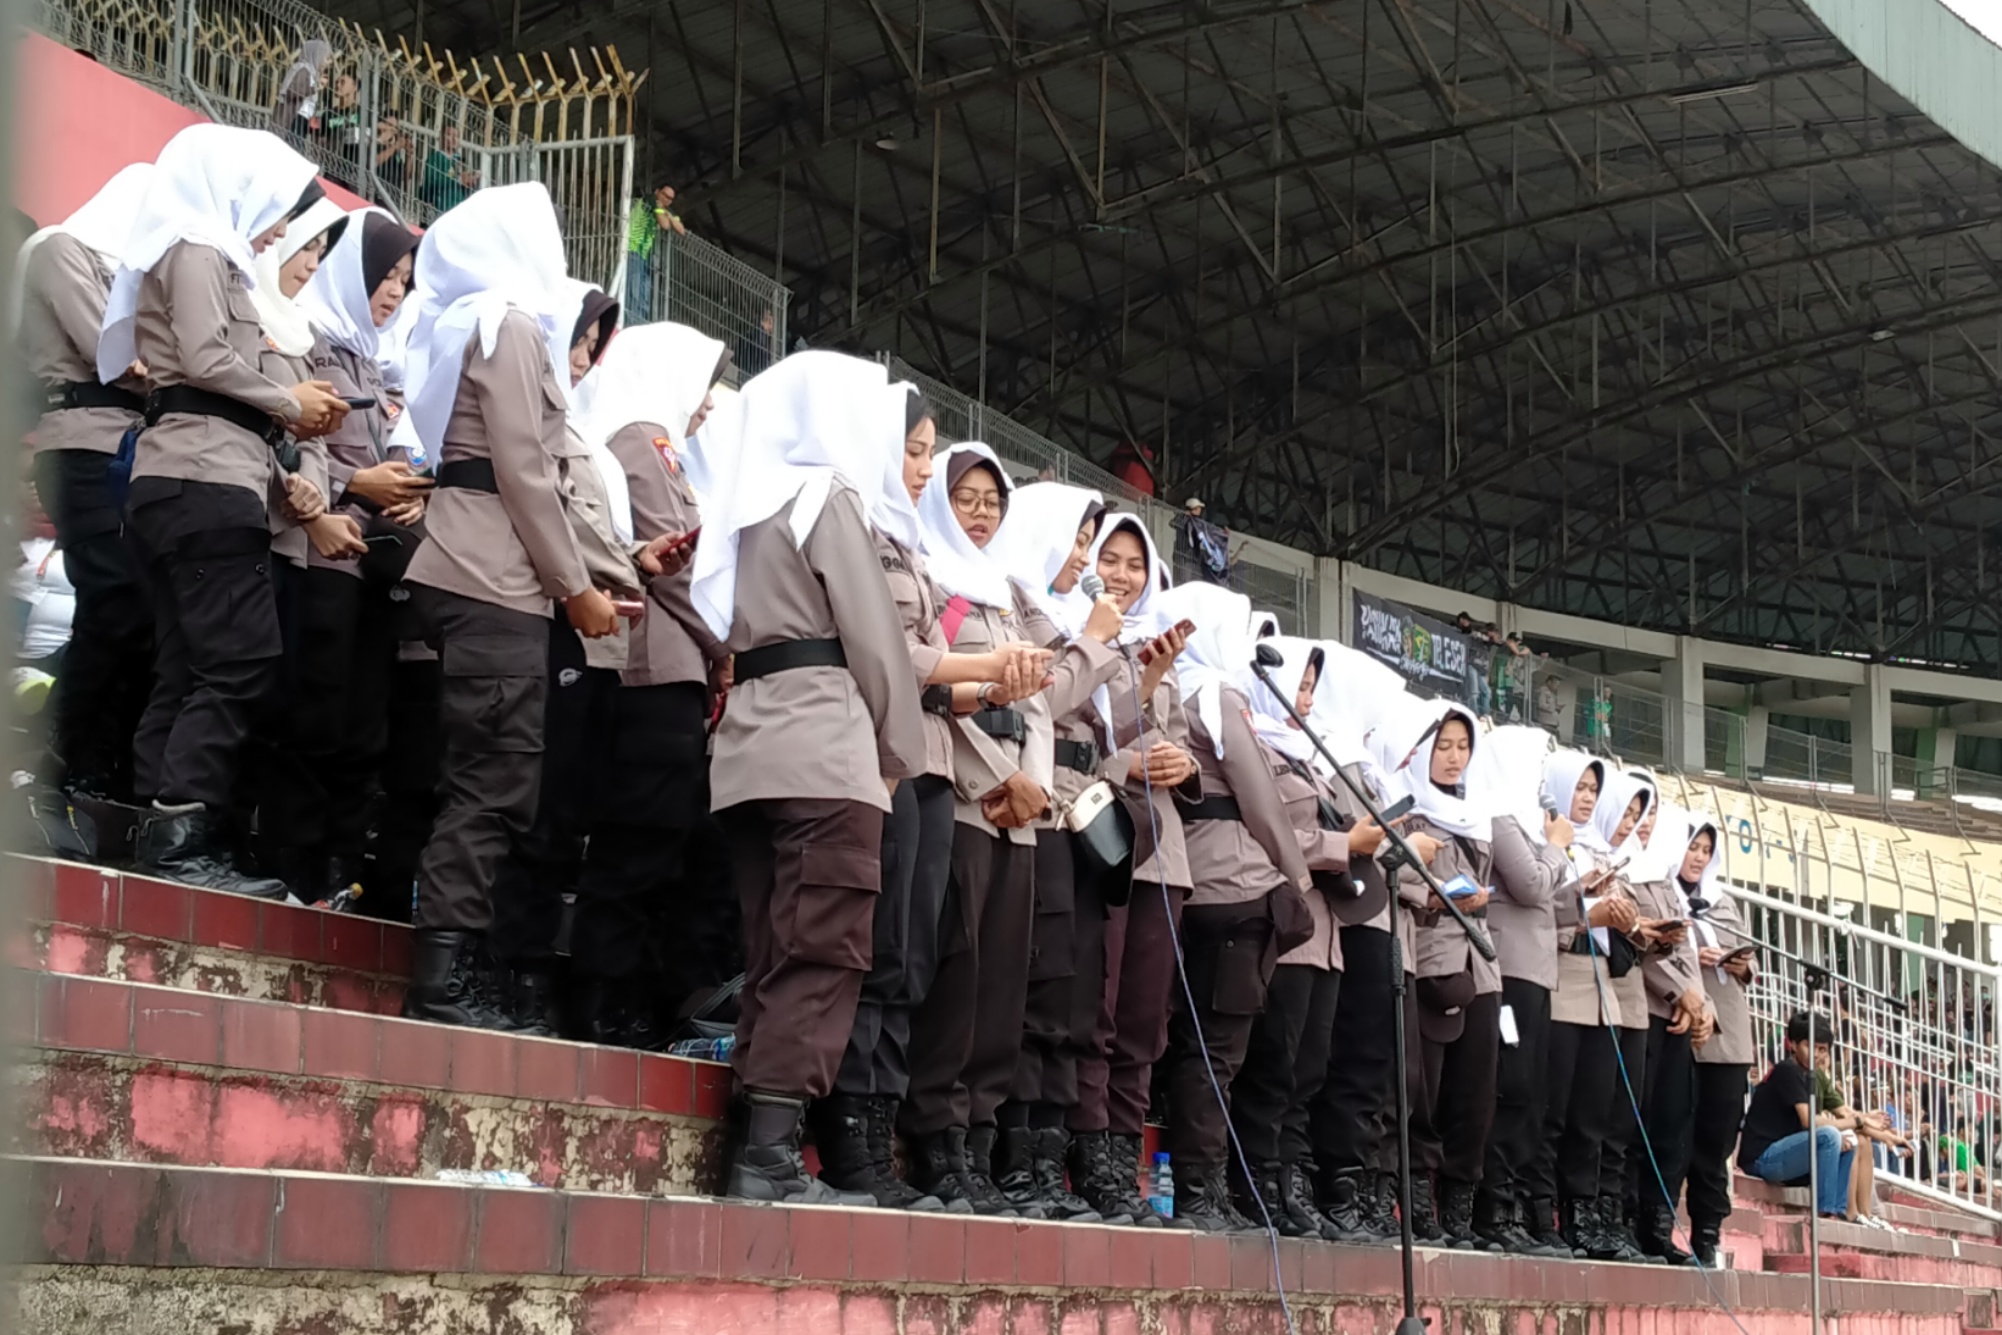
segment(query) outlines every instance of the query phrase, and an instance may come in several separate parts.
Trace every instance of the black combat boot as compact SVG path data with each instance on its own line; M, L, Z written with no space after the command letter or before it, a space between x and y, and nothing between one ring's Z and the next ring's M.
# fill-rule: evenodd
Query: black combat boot
M744 1141L728 1166L725 1194L734 1198L754 1201L863 1206L874 1204L866 1194L841 1192L806 1173L800 1147L805 1102L797 1097L747 1090L748 1113Z
M207 809L200 803L166 806L156 802L151 812L141 818L134 844L134 859L142 873L197 887L293 904L299 903L282 880L248 875L238 869L230 854L217 843Z
M459 1026L506 1032L512 1028L510 1020L486 1000L479 985L481 942L476 933L439 929L418 929L413 933L412 974L402 1008L403 1017Z

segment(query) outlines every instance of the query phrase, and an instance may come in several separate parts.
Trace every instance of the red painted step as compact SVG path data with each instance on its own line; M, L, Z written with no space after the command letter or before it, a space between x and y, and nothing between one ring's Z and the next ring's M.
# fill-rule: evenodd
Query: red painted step
M545 1185L646 1192L714 1190L731 1073L722 1065L567 1042L505 1035L110 981L49 975L39 980L32 1009L34 1053L17 1073L22 1102L20 1149L75 1157L422 1177L443 1169L513 1169Z
M21 1161L30 1217L41 1222L25 1241L28 1308L90 1313L92 1303L131 1302L133 1290L174 1291L185 1329L210 1328L199 1318L254 1286L267 1313L276 1295L279 1329L424 1330L505 1325L556 1335L667 1330L933 1332L1276 1332L1283 1329L1273 1288L1273 1251L1263 1239L844 1210L757 1206L325 1176L35 1159ZM1642 1335L1657 1328L1717 1335L1737 1330L1712 1299L1713 1287L1756 1335L1795 1331L1808 1300L1805 1281L1794 1276L1591 1264L1424 1252L1416 1276L1437 1330L1570 1328ZM1397 1252L1284 1240L1275 1253L1301 1331L1383 1330L1393 1317L1399 1280ZM1874 1335L1962 1335L1962 1294L1948 1287L1836 1280L1825 1286L1825 1310L1857 1319ZM314 1273L310 1281L274 1286L263 1268ZM103 1266L119 1266L117 1286L94 1281Z
M300 1002L338 1009L392 1014L399 1010L410 967L411 931L404 925L249 899L84 865L11 855L8 871L15 883L13 922L24 926L5 940L9 962L52 972L121 979L221 994Z

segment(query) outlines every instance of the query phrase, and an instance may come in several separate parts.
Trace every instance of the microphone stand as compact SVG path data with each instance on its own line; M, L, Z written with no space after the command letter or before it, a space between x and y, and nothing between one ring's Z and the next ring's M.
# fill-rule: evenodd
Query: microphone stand
M1409 1123L1409 1067L1405 1010L1406 990L1404 960L1398 931L1399 905L1398 884L1401 868L1412 867L1462 928L1474 949L1490 962L1496 958L1493 945L1452 902L1433 875L1361 783L1352 778L1296 710L1291 699L1271 680L1270 669L1283 661L1276 647L1260 644L1252 668L1371 819L1387 835L1392 853L1377 858L1386 878L1391 958L1392 1013L1403 1312L1394 1335L1428 1335L1425 1319L1417 1315L1415 1300L1415 1240L1413 1232L1411 1194L1413 1175Z

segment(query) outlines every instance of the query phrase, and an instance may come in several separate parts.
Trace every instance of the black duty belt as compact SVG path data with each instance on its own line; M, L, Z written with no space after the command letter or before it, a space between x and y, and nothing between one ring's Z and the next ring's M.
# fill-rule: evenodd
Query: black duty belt
M1025 739L1026 731L1024 720L1020 712L1008 707L984 708L969 716L969 720L976 729L993 737L1018 743Z
M951 686L942 684L926 686L921 694L921 706L924 711L949 718L952 714L952 706L953 694Z
M1232 796L1210 796L1197 802L1183 805L1181 809L1183 821L1223 820L1242 822L1243 816L1238 801Z
M45 411L53 411L82 408L113 408L142 414L146 408L145 400L140 395L116 386L108 386L95 381L65 382L48 389L45 396Z
M177 385L154 390L147 398L144 405L145 420L148 427L156 425L161 417L170 414L200 415L220 418L250 433L276 449L286 440L286 429L267 412L235 398L184 385Z
M474 458L451 461L441 464L436 472L436 486L440 488L458 488L495 494L499 493L493 462L490 458Z
M1054 744L1054 760L1056 764L1087 775L1095 774L1103 757L1098 745L1091 742L1078 742L1059 739Z
M776 643L738 652L734 657L733 680L741 683L780 672L810 667L847 667L847 662L841 642L837 639L809 639Z

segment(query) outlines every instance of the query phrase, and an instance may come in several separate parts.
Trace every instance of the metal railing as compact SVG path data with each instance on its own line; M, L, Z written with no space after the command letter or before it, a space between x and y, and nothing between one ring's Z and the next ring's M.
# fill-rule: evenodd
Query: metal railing
M2002 998L2002 972L1993 965L1858 922L1863 905L1808 901L1782 886L1745 884L1734 874L1730 891L1752 936L1769 948L1760 953L1758 977L1749 991L1754 1035L1754 1082L1786 1055L1784 1033L1789 1017L1810 1010L1829 1018L1835 1036L1828 1073L1841 1102L1858 1111L1882 1115L1891 1132L1909 1143L1909 1152L1863 1136L1856 1153L1871 1158L1878 1196L1891 1187L2002 1220L1989 1170L1996 1165L2002 1072L1998 1067L1997 1001ZM1932 923L1907 922L1906 930L1926 934ZM1814 873L1796 862L1801 877Z
M659 229L649 254L625 254L624 320L627 325L667 319L692 326L727 343L733 359L733 375L738 382L763 370L788 352L788 314L791 291L775 278L734 257L699 236ZM618 244L623 253L625 219L619 221Z

